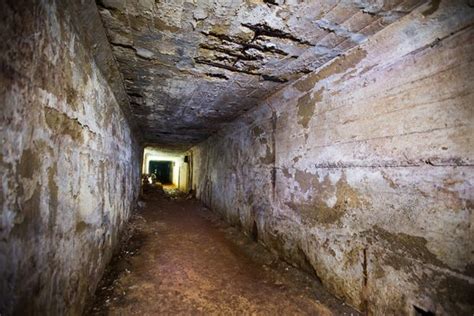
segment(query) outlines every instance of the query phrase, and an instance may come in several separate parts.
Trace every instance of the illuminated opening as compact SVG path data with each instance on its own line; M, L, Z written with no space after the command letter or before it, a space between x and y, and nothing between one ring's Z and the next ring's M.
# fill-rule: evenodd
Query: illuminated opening
M188 192L191 186L190 180L191 164L190 154L185 152L179 152L167 151L154 147L145 147L143 157L142 174L164 185L173 185L181 191Z
M172 180L173 162L169 161L150 161L149 163L149 167L150 173L154 175L157 181L163 184L171 184Z

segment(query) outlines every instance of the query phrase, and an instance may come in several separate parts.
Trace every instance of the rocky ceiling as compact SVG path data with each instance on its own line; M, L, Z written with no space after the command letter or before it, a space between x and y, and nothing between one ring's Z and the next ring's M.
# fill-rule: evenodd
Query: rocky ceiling
M97 0L98 8L130 99L131 110L143 134L145 142L166 148L184 150L208 137L223 126L254 106L262 99L293 80L313 70L358 44L409 12L424 1L420 0L370 0L348 1L325 0Z

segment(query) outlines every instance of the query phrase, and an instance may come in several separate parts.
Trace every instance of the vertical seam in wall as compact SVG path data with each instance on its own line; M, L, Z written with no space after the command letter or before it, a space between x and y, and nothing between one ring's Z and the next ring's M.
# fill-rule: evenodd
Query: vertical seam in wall
M369 315L368 306L368 297L367 299L368 293L367 294L368 288L368 271L367 264L368 266L367 259L367 249L368 251L367 245L363 250L363 263L362 261L363 274L362 295L362 301L364 313L365 315Z
M276 177L276 137L275 137L277 121L277 115L276 111L270 103L266 102L265 103L270 109L272 113L271 120L272 126L272 130L271 139L272 143L273 165L271 171L272 196L272 200L274 203L275 199Z
M272 178L272 200L275 201L275 197L276 177L277 176L276 169L276 137L275 137L277 121L277 116L276 112L272 108L272 147L273 157Z

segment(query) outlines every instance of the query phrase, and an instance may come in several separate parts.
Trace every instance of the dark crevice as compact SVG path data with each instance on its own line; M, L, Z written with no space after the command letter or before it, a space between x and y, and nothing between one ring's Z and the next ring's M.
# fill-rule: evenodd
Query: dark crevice
M288 82L288 79L280 77L269 75L262 74L262 79L265 81L270 81L280 83L284 83Z
M318 27L323 30L329 33L335 33L336 31L336 30L331 28L327 26L322 26L318 24L317 25Z
M105 1L101 0L97 0L96 3L97 6L104 9L111 11L116 11L117 9L117 8L110 6L103 2Z
M232 64L237 62L238 60L237 58L230 56L213 56L214 59L218 61L220 61L232 63Z
M142 98L144 97L140 94L136 92L130 92L126 93L131 97Z
M263 0L264 3L277 6L280 5L274 0Z
M135 47L134 49L133 45L129 44L125 44L121 43L110 42L111 45L114 46L123 48L128 49L130 49L135 51Z
M272 113L271 121L272 123L272 131L271 138L272 144L273 164L271 172L272 190L272 199L275 200L276 187L277 177L277 168L276 163L277 159L276 154L276 139L277 119L278 119L276 111L272 108L271 107Z
M300 74L308 74L312 72L312 70L308 69L303 69L297 72Z
M428 310L428 311L425 310L415 305L413 305L414 311L414 315L417 316L435 316L435 313Z
M220 40L221 41L225 41L231 43L237 44L243 47L244 50L252 48L260 51L263 52L273 53L284 56L286 56L289 54L284 51L272 46L265 46L249 42L247 42L239 38L229 36L225 34L223 34L212 32L207 33L205 32L200 32L203 34L207 36L211 36L216 38Z
M250 29L255 33L253 41L257 39L261 36L265 36L270 37L287 39L304 45L315 46L308 41L301 39L297 37L292 34L279 29L275 29L265 24L261 24L261 23L253 25L252 24L242 23L241 25Z
M205 73L205 75L209 77L222 79L226 80L230 79L228 77L223 74L215 73Z
M232 66L220 63L200 57L196 57L195 56L194 61L199 64L203 64L218 68L224 69L233 72L242 73L250 75L261 75L258 73L254 72L250 70L242 69Z
M253 241L257 242L258 240L258 227L256 223L256 221L253 222L252 231L252 237Z
M368 269L367 264L368 266L367 253L367 247L363 249L363 260L362 264L363 274L362 295L362 299L363 309L366 315L368 315L368 301L367 297L368 279Z
M245 48L241 52L237 52L221 47L209 44L203 43L202 42L199 46L204 49L212 51L216 51L222 53L238 58L242 60L259 60L264 59L260 56L251 56L246 53Z
M366 9L363 7L359 7L359 9L363 12L361 13L367 14L371 16L375 16L379 13L378 12L372 11L370 11Z

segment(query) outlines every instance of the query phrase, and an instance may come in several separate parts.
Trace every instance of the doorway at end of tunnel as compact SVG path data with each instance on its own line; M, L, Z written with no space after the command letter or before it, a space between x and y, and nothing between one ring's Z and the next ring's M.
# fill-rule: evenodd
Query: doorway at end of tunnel
M172 178L173 162L171 161L151 161L150 160L149 165L150 174L155 174L157 181L158 181L163 184L168 184L172 183Z

